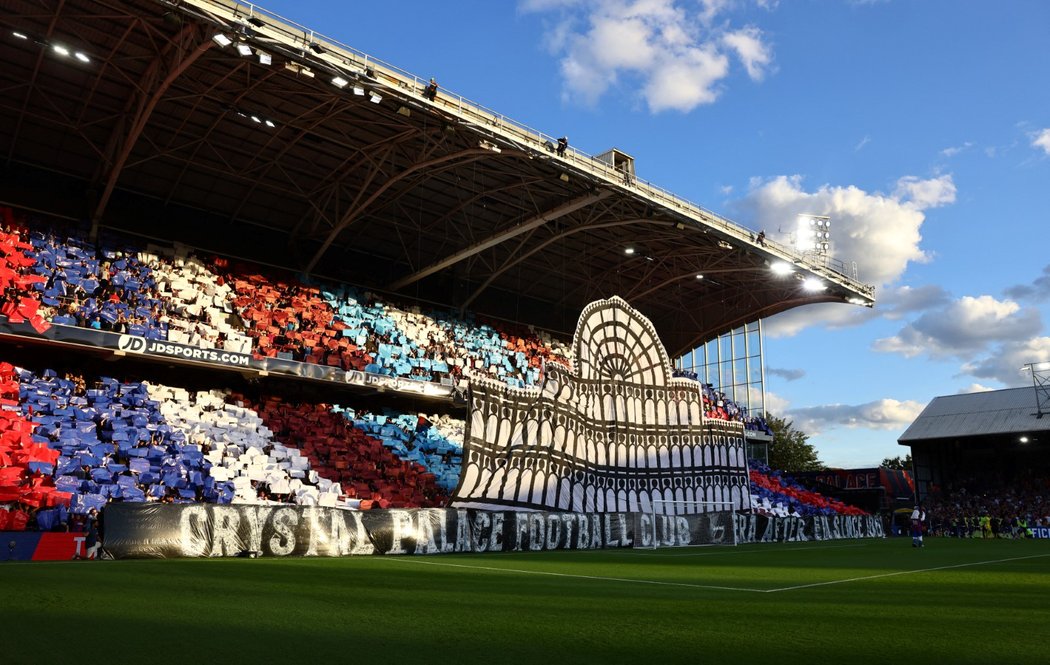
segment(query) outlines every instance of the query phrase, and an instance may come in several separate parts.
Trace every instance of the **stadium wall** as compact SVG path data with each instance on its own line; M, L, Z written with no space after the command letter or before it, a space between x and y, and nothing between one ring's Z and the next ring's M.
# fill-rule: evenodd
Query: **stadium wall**
M116 558L171 558L186 557L402 555L652 547L654 533L661 546L732 544L734 528L737 542L780 542L884 537L880 520L870 516L779 518L728 513L670 516L641 513L573 513L431 509L353 511L315 507L194 504L176 505L119 503L106 506L104 548Z

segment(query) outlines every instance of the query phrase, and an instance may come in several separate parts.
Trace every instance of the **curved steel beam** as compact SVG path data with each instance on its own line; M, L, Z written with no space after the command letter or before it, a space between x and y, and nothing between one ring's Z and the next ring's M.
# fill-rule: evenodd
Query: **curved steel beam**
M388 180L358 206L347 213L331 231L304 270L306 274L310 273L338 236L371 204L392 186L419 171L444 163L465 158L473 158L481 156L497 156L492 151L484 148L470 148L458 152L445 155L415 164ZM524 152L504 150L499 156L523 159L530 159L528 155Z
M396 281L386 288L390 291L396 291L406 286L499 244L524 233L540 227L556 219L597 202L611 195L613 190L603 190L573 200L521 223L499 232L431 265Z
M630 225L639 223L671 226L675 223L670 221L641 218L600 223L570 228L557 233L530 250L516 257L510 258L499 268L495 271L460 305L460 309L464 310L491 285L493 281L508 270L549 246L567 237L579 232Z
M214 45L213 40L204 40L195 49L179 60L165 78L148 97L142 97L133 123L121 146L120 151L110 168L103 191L92 215L92 237L96 234L98 225L126 162L158 103L177 78L180 76ZM154 63L160 63L159 57Z

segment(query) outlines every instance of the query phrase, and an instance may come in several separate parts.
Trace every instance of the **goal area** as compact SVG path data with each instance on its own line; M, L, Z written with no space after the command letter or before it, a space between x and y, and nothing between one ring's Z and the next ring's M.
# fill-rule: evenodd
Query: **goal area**
M640 513L635 547L641 549L652 549L676 547L727 546L737 545L734 516L735 506L733 502L701 501L676 501L654 500L649 510Z

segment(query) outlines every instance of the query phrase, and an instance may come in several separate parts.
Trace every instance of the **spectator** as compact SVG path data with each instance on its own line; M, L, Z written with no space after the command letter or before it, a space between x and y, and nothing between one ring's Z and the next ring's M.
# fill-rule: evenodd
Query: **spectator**
M564 157L567 150L568 144L568 136L563 136L557 140L556 154L561 157Z
M429 83L425 88L423 93L423 97L431 102L435 102L438 89L438 85L434 78L430 78Z

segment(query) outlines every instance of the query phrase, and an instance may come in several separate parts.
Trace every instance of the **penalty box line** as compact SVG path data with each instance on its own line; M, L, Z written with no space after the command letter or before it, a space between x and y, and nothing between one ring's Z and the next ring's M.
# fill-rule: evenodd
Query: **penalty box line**
M425 565L518 574L556 577L611 582L699 589L762 593L767 591L760 589L723 586L694 584L678 582L597 576L508 568L420 560L416 558L400 557L381 557L386 560Z
M950 565L905 571L901 571L837 580L778 588L762 591L766 593L772 593L833 585L905 575L985 565L1030 559L1050 557L1050 554L1033 555Z

